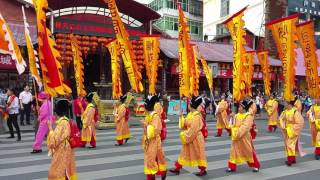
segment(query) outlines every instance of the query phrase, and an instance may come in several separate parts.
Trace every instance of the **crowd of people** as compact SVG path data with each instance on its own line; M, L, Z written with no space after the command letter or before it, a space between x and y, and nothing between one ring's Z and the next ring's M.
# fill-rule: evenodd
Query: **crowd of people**
M224 129L231 139L230 157L227 166L226 173L235 172L238 164L247 163L253 172L259 172L260 163L253 144L258 132L255 119L263 108L268 116L266 131L273 134L279 128L283 136L287 159L284 164L291 166L296 163L296 155L302 151L299 140L304 124L304 119L302 115L305 109L311 128L312 144L315 148L315 159L320 159L320 100L315 98L314 105L308 96L303 97L300 93L295 93L295 99L291 101L284 101L276 93L272 93L269 97L263 96L259 93L253 97L249 97L237 103L232 103L232 94L228 92L212 99L202 96L193 97L188 99L188 113L185 118L182 114L179 120L180 136L182 148L179 156L174 164L174 168L170 169L171 173L178 175L184 166L199 167L199 172L195 175L204 177L207 173L206 169L208 165L206 155L205 145L208 134L206 123L206 110L214 109L217 130L216 137L221 137ZM6 95L1 94L0 99L2 103L3 114L7 113L7 124L10 134L9 138L15 138L13 127L16 129L17 141L21 141L21 136L18 119L20 113L20 125L30 124L30 113L32 108L37 118L37 126L35 140L32 146L32 154L42 152L43 142L47 136L48 155L53 156L47 179L77 179L74 148L86 147L90 143L89 148L96 148L97 144L95 127L99 116L96 99L97 93L89 93L84 97L79 97L73 100L69 96L52 99L46 92L39 92L35 99L31 93L29 87L25 86L24 90L17 97L13 89L8 89ZM167 133L166 124L166 111L159 95L146 97L144 105L146 112L146 118L140 122L143 129L142 143L144 155L144 171L147 180L154 180L157 174L164 180L167 174L167 166L166 157L162 147L162 142L166 140ZM130 114L129 104L134 97L129 93L120 97L119 103L115 104L114 115L116 128L115 145L119 147L127 143L131 137L129 124ZM74 117L76 124L72 121Z

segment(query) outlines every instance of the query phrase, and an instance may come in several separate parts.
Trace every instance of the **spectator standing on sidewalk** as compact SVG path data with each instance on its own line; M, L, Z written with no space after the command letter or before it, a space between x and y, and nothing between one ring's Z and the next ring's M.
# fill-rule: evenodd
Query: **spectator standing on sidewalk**
M31 93L28 85L26 85L24 89L19 95L21 113L20 114L20 125L24 126L24 116L26 116L26 123L27 125L31 125L30 120L31 105L32 99L32 95Z
M15 96L14 91L13 89L9 89L8 88L7 93L8 98L7 105L6 109L9 115L9 117L7 121L7 124L10 131L10 136L7 138L14 138L14 135L13 126L15 127L18 137L17 141L21 141L21 137L20 130L17 120L17 117L19 113L19 101L17 97Z

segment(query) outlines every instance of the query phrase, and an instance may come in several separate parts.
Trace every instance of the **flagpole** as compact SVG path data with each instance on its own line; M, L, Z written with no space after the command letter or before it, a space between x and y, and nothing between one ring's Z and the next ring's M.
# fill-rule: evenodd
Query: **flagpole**
M38 102L37 91L34 77L32 80L33 82L33 86L35 94L36 106L36 110L38 114L39 112L38 113L39 108L39 104Z

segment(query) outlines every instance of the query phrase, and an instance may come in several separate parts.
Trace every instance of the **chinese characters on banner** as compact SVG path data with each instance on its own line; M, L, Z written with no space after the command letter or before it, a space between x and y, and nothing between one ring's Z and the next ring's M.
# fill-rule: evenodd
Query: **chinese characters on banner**
M191 47L192 49L191 53L192 53L190 57L190 76L191 74L190 81L190 94L194 96L198 96L199 94L199 80L200 72L198 63L197 54L197 49L196 45L192 44Z
M281 58L283 66L284 88L284 98L286 101L290 101L294 99L293 92L295 85L295 68L296 62L295 58L296 56L295 50L296 46L294 42L298 40L297 33L296 24L298 20L298 15L296 14L284 18L275 20L270 22L266 24L266 27L272 31L272 34L278 49L280 60Z
M127 72L129 81L132 88L135 92L142 92L143 90L143 86L141 82L142 77L140 72L138 71L138 67L135 61L134 62L135 56L133 50L132 45L129 39L129 36L120 17L117 6L116 5L115 0L105 0L103 1L107 4L110 11L112 21L115 34L116 34L116 38L119 44L119 51L125 66L126 72Z
M143 42L144 56L144 60L146 72L149 82L149 94L151 95L155 95L156 93L156 87L158 71L159 58L160 48L160 41L159 43L160 37L158 36L147 36L141 38Z
M313 98L318 98L320 97L320 93L318 92L319 88L319 84L320 80L318 74L318 66L319 68L318 58L316 52L316 48L315 44L316 44L314 37L314 22L312 21L307 21L307 22L297 25L297 33L298 37L304 56L306 71L306 79L308 87L308 94Z
M254 61L253 63L254 55L255 51L247 51L245 57L244 68L244 73L246 85L246 93L250 96L252 96L252 81L254 70Z
M245 79L243 75L242 75L244 71L244 67L243 62L245 61L246 55L246 51L244 47L245 43L246 45L246 41L244 38L246 34L244 27L245 23L242 19L244 12L247 9L245 8L232 16L224 22L224 24L228 29L230 32L233 42L233 95L234 99L236 102L240 102L245 96L245 88L246 90Z
M61 70L62 68L58 60L60 54L57 49L55 49L56 44L54 40L50 37L51 33L49 29L47 29L46 24L46 11L48 8L48 4L47 0L32 0L36 11L37 23L38 36L39 52L39 56L43 79L44 91L53 97L56 97L58 94L63 95L71 92L71 90L68 86L63 83L64 79Z
M122 94L121 82L120 73L120 64L119 53L118 49L119 49L117 40L114 40L109 43L108 43L106 47L107 47L110 53L111 61L112 80L112 95L113 99L119 99Z
M270 67L268 59L268 51L259 51L261 52L257 52L258 59L260 63L262 69L265 93L266 96L270 96L271 86L271 82Z
M76 83L77 95L83 97L87 94L86 93L84 85L84 68L83 63L82 54L80 50L80 46L79 46L77 38L72 34L70 36L72 53L73 57L74 68L75 78Z

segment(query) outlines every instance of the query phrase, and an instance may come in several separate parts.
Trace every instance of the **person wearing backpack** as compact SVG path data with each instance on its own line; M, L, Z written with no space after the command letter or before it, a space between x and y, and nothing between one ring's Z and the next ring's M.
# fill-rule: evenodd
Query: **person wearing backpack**
M155 110L155 106L159 101L158 96L148 96L144 104L147 112L147 115L142 123L143 123L143 127L144 131L142 145L144 153L144 171L147 180L155 180L155 175L161 175L161 179L164 180L166 179L167 168L165 155L163 149L162 150L161 133L162 125L160 115Z
M84 148L86 144L89 143L90 143L91 147L89 148L96 148L96 133L95 126L96 122L95 120L96 108L93 99L94 93L92 92L86 96L87 106L82 116L82 123L83 125L81 133L81 140L83 143Z
M37 98L38 100L41 104L39 111L38 118L39 125L34 144L32 145L33 151L31 152L32 154L37 153L41 153L42 151L42 145L43 141L49 130L48 127L48 121L53 121L54 119L52 111L52 107L50 99L50 96L44 92L40 92L39 94L38 92Z
M117 144L116 142L115 146L121 146L129 140L131 136L128 121L130 112L128 107L129 103L126 102L127 98L127 95L125 95L120 97L120 101L121 105L117 108L115 115L116 131L116 138Z
M61 99L56 102L54 110L56 114L57 118L56 124L56 128L54 130L52 127L51 121L48 121L49 134L47 140L47 144L49 152L48 155L52 157L51 162L48 173L48 180L66 179L71 180L77 180L76 166L75 161L75 157L74 152L71 146L69 141L71 132L69 120L67 117L69 109L69 102L65 99Z
M181 170L183 166L198 167L200 171L195 175L200 176L205 176L207 173L206 169L208 164L206 155L205 150L205 142L204 137L201 131L203 124L201 113L197 111L198 107L202 104L203 100L201 96L192 97L192 98L188 107L190 111L187 116L186 119L182 116L179 120L179 126L181 130L180 135L182 146L178 159L175 163L175 168L169 170L174 174L179 175Z
M238 113L235 116L231 125L231 132L232 130L231 136L232 140L230 152L230 157L228 163L228 167L226 172L235 172L238 164L247 163L251 167L253 172L259 172L260 164L257 158L252 139L250 132L250 130L252 127L254 118L251 112L254 107L254 101L250 100L244 100L240 102Z
M292 166L291 165L296 163L296 156L298 151L301 155L301 151L302 152L300 147L299 144L300 135L304 125L304 120L302 116L300 111L295 107L296 102L298 99L296 96L295 100L290 101L286 100L285 105L285 109L280 116L279 120L279 124L282 130L282 132L284 140L286 153L287 157L287 161L284 163L288 166Z

